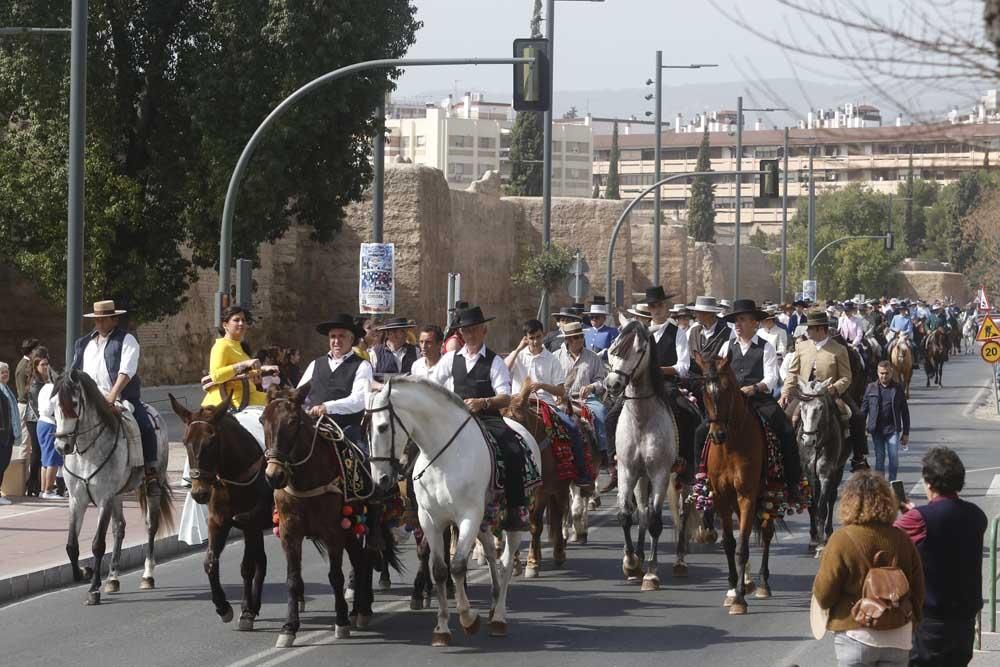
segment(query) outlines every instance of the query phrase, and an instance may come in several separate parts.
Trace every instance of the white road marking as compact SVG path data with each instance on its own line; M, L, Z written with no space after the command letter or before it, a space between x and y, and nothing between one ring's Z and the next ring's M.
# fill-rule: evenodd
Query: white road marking
M66 509L68 505L56 505L27 511L10 514L5 514L0 516L0 520L9 519L38 513L51 510L60 509Z
M988 496L1000 496L1000 474L995 474L990 486L984 495Z

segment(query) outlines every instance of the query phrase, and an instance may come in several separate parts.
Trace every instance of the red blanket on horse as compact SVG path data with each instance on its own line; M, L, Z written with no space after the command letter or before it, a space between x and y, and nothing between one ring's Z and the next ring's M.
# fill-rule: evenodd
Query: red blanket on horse
M555 413L554 409L543 401L537 401L538 412L548 434L549 443L556 461L557 472L559 480L576 479L577 475L574 460L571 437L564 423ZM587 446L583 447L586 468L591 471L591 476L595 475L591 453ZM593 418L589 411L585 407L579 408L581 419L587 419L589 423Z

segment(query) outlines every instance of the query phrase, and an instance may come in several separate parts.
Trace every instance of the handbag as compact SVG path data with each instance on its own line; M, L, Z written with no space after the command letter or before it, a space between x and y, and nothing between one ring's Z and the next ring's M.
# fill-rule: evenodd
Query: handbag
M860 626L876 630L890 630L900 628L912 621L913 611L909 583L905 574L897 565L897 558L881 550L876 553L873 559L869 560L861 547L852 535L845 531L848 537L854 544L868 569L862 585L862 596L853 606L851 612L853 618Z

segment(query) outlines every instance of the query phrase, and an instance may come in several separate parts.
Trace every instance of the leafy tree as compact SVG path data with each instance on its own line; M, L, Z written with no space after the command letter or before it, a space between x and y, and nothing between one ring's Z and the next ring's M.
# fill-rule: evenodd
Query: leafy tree
M575 252L552 243L549 247L536 252L529 253L521 266L519 271L511 277L515 285L540 290L552 291L559 287L564 280L569 276L574 259Z
M764 251L770 250L771 240L770 235L764 232L762 228L758 227L756 231L749 237L749 241L750 245Z
M694 176L692 182L688 210L688 235L698 241L715 242L715 230L714 187L710 176ZM699 149L695 172L711 171L710 146L708 127L706 123Z
M620 199L619 182L619 161L620 157L618 124L616 120L613 125L612 141L610 151L609 164L607 177L605 185L605 199L609 199L616 200Z
M976 236L963 233L963 221L981 202L985 192L995 185L988 172L982 171L963 173L955 185L954 195L949 200L948 206L947 229L948 233L947 256L955 271L963 272L972 261L975 253Z
M127 303L138 321L151 321L177 312L197 268L216 264L219 226L226 187L239 153L261 120L285 97L312 78L353 62L404 55L420 25L410 0L329 0L320 4L281 0L124 0L90 4L87 77L85 293L91 298L108 297ZM398 72L384 70L351 77L329 85L287 113L259 144L242 185L234 223L234 255L256 258L259 244L281 238L293 220L310 227L316 240L330 241L342 224L344 205L360 199L371 178L371 143L376 131L375 109ZM69 41L19 38L0 40L0 117L10 120L0 141L0 251L55 300L64 300ZM0 25L57 25L66 23L65 2L26 0L0 4Z

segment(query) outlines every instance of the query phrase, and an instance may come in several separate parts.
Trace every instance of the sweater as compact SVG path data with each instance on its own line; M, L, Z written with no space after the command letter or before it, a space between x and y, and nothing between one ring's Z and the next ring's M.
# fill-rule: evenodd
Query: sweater
M924 601L924 575L919 553L906 534L891 525L871 524L845 526L834 532L822 554L822 559L813 586L813 592L821 608L830 610L828 629L835 632L861 628L854 620L850 610L861 597L863 583L868 571L868 566L877 551L884 551L897 558L898 566L905 574L909 583L914 625L919 622ZM865 553L863 557L851 538L852 536ZM850 531L849 537L844 531Z
M235 365L251 360L242 347L240 342L223 337L217 339L213 345L210 355L210 366L209 375L214 383L222 383L232 379L236 376ZM207 392L202 402L202 406L219 406L222 402L221 387L215 386ZM249 382L250 397L247 405L262 406L266 404L266 395L257 389L253 382ZM235 406L239 406L243 399L243 390L242 383L235 382L227 385L226 389L231 394L231 403Z

